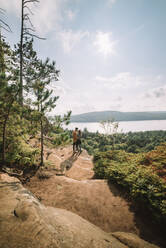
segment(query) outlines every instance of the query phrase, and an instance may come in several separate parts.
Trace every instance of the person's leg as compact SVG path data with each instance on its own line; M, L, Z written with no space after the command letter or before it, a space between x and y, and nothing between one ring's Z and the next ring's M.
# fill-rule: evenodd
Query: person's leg
M76 145L76 151L78 151L79 144L77 140Z
M79 148L80 153L82 151L81 147L81 143L80 141Z
M75 151L76 143L74 141L73 144L73 154Z
M81 149L81 141L79 140L77 140L77 149L76 147L77 151L79 151L80 153Z

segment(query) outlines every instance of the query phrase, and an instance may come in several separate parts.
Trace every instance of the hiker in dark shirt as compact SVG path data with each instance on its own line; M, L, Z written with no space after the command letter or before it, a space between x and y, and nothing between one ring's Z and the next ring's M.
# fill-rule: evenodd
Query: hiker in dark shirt
M79 130L77 134L76 148L77 151L82 152L81 147L81 130Z
M73 152L74 154L76 149L77 151L77 138L78 132L78 128L74 128L76 129L74 130L72 136L73 134Z

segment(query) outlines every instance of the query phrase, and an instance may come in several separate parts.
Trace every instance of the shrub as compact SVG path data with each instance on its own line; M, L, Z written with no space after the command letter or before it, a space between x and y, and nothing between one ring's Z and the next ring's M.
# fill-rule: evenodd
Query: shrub
M151 165L150 162L154 160L150 154L143 153L135 154L127 153L124 151L117 151L98 152L94 157L94 170L96 178L105 178L109 181L114 182L122 186L128 193L133 200L145 203L147 207L151 210L154 216L157 220L161 220L163 218L166 222L166 184L164 180L155 172L153 162ZM162 163L165 162L166 156L165 150L164 151L157 161ZM155 161L156 159L156 152L159 151L161 152L161 147L155 149ZM165 154L165 158L164 159L163 153Z

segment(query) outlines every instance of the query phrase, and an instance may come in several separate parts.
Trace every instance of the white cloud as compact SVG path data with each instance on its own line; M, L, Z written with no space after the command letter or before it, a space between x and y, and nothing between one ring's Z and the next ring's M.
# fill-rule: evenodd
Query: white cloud
M139 106L140 111L165 111L166 107L166 85L163 85L165 86L153 88L149 90L148 90L139 96L137 100L137 105L139 104L140 108ZM133 106L134 107L135 103Z
M64 113L70 110L72 110L73 115L74 114L77 114L86 112L93 111L97 110L91 102L91 98L89 93L85 92L83 92L79 89L67 89L66 92L67 92L65 95L63 94L60 95L60 99L58 101L57 106L55 110L56 114L57 112L60 114ZM54 113L54 110L53 111Z
M106 32L98 31L95 36L95 40L93 44L97 50L97 52L101 54L105 57L109 56L110 55L115 55L116 53L116 46L118 41L113 40L112 37L112 33L110 32Z
M95 80L105 82L110 82L111 80L111 78L109 77L97 76L96 75Z
M65 0L49 0L45 1L40 1L38 5L37 3L36 6L33 6L32 10L34 14L32 17L32 22L37 32L38 32L42 35L44 35L49 32L53 30L57 29L58 25L62 18L62 12L64 1Z
M163 86L159 87L158 87L151 89L144 94L143 97L150 98L165 98L166 94L166 85Z
M89 36L89 32L85 31L86 32L81 31L77 31L75 32L71 30L63 30L58 33L58 37L61 42L62 45L65 53L70 53L73 48L83 39L88 36Z
M102 86L104 86L110 88L124 88L133 87L137 87L142 84L143 84L144 80L144 79L138 76L135 76L133 75L129 72L121 72L112 77L110 77L96 76L95 80L101 82L102 82Z
M154 88L148 91L149 97L142 93L142 89L146 93L144 86L146 78L147 81L147 77L135 76L131 73L127 72L123 72L109 78L105 77L98 77L98 82L95 86L90 83L92 80L89 81L88 91L80 89L80 85L66 89L70 83L63 84L62 86L65 86L65 92L67 93L62 92L58 101L57 107L54 112L64 113L68 110L72 109L73 114L77 114L82 113L93 111L111 110L124 111L150 111L165 110L166 102L165 98L166 94L166 85L159 87ZM135 88L134 79L139 79L139 87L133 89L134 86ZM126 87L121 87L121 80L126 81ZM115 82L116 87L110 86L110 79ZM151 81L150 77L147 82L149 88L149 81ZM105 79L105 82L101 81Z
M117 41L113 41L112 38L112 33L110 32L102 32L100 31L96 33L91 33L88 31L84 31L80 30L76 31L70 30L59 30L57 37L60 41L64 50L65 53L70 53L73 49L77 45L84 39L87 38L89 38L88 43L88 44L92 44L93 48L95 47L95 51L96 51L101 54L105 57L109 56L110 55L115 55L116 53L116 47ZM84 41L86 42L88 40L87 39Z

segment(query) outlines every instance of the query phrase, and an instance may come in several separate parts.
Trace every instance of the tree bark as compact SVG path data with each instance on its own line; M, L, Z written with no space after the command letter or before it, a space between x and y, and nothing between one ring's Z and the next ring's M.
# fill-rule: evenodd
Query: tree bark
M3 126L3 135L2 139L3 137L2 144L2 163L6 162L5 161L5 153L6 139L6 127L7 119L6 119Z
M4 53L2 45L2 40L1 31L1 27L0 30L0 72L3 73L5 72L5 66L4 57Z
M6 129L7 121L9 117L10 110L10 106L7 113L7 116L6 114L3 127L3 131L2 144L2 162L4 163L6 158L5 154L6 142Z
M43 120L41 116L41 161L40 165L43 166Z
M21 13L21 29L20 44L20 77L19 92L19 101L22 107L23 103L23 33L24 17L24 0L22 0Z

